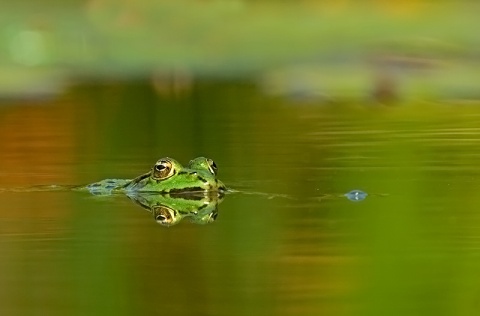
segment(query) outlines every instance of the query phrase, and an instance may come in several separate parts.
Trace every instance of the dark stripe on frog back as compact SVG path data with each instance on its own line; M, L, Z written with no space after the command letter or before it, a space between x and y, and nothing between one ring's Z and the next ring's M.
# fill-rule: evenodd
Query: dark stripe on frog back
M208 183L209 182L196 171L180 171L179 173L178 171L178 175L188 175L186 174L197 176L198 179L204 183Z
M198 176L201 181L206 184L209 182L204 178L200 176ZM215 181L217 181L216 178Z
M201 198L204 198L205 194L211 194L214 192L219 196L223 196L225 191L225 187L218 187L217 189L213 190L211 185L210 184L208 188L196 187L191 187L179 189L171 189L166 192L172 195L178 195L187 197L189 199L197 199L196 196L201 196Z

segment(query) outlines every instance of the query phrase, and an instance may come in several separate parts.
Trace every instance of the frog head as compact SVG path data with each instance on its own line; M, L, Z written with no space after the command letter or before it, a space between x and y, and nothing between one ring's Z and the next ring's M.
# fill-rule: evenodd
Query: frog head
M206 158L198 159L194 159L195 163L187 168L183 167L179 162L171 158L166 157L158 160L148 173L146 173L132 180L123 187L128 192L144 192L167 193L172 195L177 194L206 193L204 192L222 194L226 189L223 183L216 178L216 170L211 166Z

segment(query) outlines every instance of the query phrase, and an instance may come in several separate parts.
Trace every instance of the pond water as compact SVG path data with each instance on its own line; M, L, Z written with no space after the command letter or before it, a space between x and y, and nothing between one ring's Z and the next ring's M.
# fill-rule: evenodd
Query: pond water
M480 104L409 102L395 106L350 102L333 104L312 100L291 100L265 95L254 83L239 81L217 82L213 80L196 82L177 90L157 90L148 82L116 82L76 86L63 95L51 99L4 101L0 106L0 284L0 314L5 315L439 315L476 315L480 310L480 198L476 191L480 186ZM107 178L131 178L147 171L159 157L170 156L184 163L197 156L213 157L219 168L219 178L230 187L242 192L228 194L219 206L215 222L199 224L187 218L170 228L157 224L152 214L122 195L98 197L85 192L13 190L32 186L84 184ZM343 194L357 189L368 194L362 201L350 201Z

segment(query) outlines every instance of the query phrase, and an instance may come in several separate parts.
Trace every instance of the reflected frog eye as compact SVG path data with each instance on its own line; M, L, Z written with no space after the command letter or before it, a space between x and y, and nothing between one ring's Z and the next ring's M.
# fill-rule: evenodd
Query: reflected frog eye
M159 160L155 165L153 169L153 172L152 177L157 180L163 180L168 178L174 175L175 173L172 162L168 160Z
M216 163L211 159L207 159L208 164L209 166L209 170L210 170L212 174L217 175L217 171L218 169Z
M165 226L169 226L173 224L177 221L177 212L167 207L161 206L157 206L159 207L154 208L153 212L155 220L157 223Z
M209 216L209 218L208 222L210 222L210 223L215 221L217 219L218 215L218 211L214 210L216 211L212 212Z

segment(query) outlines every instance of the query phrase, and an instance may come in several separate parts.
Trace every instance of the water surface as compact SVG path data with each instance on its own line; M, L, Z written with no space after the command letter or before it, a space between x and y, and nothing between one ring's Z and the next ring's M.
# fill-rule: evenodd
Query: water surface
M4 102L0 108L0 187L6 190L0 193L0 310L2 315L147 315L155 314L188 315L472 315L479 311L480 223L479 206L480 109L474 104L412 102L393 107L353 102L331 104L286 100L264 95L258 87L248 82L200 82L173 94L156 90L146 81L79 86L58 98L40 101ZM9 192L13 188L50 184L62 185L91 183L104 178L131 178L146 171L159 157L170 156L184 163L199 155L212 157L219 166L219 178L232 188L245 192L228 195L219 207L217 221L203 226L185 220L171 228L158 225L152 215L124 196L98 197L80 192ZM370 194L364 201L351 202L342 195L356 188Z

